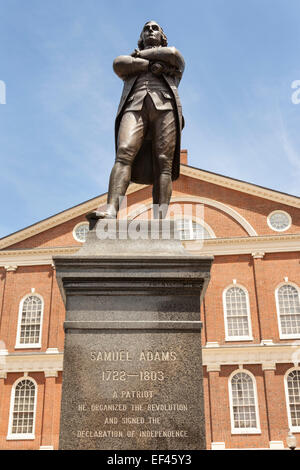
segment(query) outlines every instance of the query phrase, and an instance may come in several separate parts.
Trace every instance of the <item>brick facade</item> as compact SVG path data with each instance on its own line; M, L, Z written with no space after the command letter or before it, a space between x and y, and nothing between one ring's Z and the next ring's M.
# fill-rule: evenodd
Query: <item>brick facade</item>
M286 339L280 337L275 297L275 291L279 285L290 284L300 287L299 251L300 247L300 205L283 203L247 193L247 188L242 186L240 191L199 179L195 168L193 176L182 175L174 185L173 192L174 203L191 204L195 216L195 198L218 202L227 207L226 212L216 203L204 203L204 220L214 233L216 238L205 243L202 252L209 250L215 254L211 279L201 311L204 326L202 331L204 370L205 407L208 448L267 448L284 445L289 425L284 381L286 372L291 369L299 370L295 356L300 335ZM81 214L40 232L36 223L36 233L19 241L7 236L7 245L0 252L0 449L23 449L58 448L59 424L64 338L63 326L65 311L50 259L55 250L74 249L82 245L73 238L73 230L76 224L85 220L84 204ZM258 412L260 429L258 433L232 433L229 394L229 379L235 371L251 372L257 396ZM23 376L34 379L37 385L37 396L34 439L7 439L12 392L15 382ZM225 330L223 292L230 285L240 286L248 292L252 340L227 341ZM41 336L41 348L16 348L20 301L29 294L39 294L44 301ZM284 210L292 217L292 226L283 233L275 232L267 225L267 217L273 210ZM127 200L129 208L151 202L151 188L143 187L130 193ZM251 240L246 226L241 224L235 213L248 222L257 234ZM245 241L252 244L249 250L239 248ZM262 250L262 243L268 243L268 251ZM190 249L193 242L185 242L186 250ZM147 210L137 217L144 218L147 214ZM280 200L280 192L273 196ZM49 260L42 261L42 255ZM186 159L186 151L181 155Z

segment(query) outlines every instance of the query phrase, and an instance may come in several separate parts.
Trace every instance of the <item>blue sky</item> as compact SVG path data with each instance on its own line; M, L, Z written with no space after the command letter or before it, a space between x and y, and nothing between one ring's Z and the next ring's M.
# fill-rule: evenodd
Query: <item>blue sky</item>
M107 191L108 180L114 157L114 121L123 83L112 71L114 57L133 52L144 23L151 18L158 21L164 29L170 44L176 46L185 57L186 67L179 90L186 124L182 137L182 148L188 148L190 165L299 196L300 166L300 105L292 102L292 82L300 79L300 0L153 0L149 2L142 0L0 0L1 25L0 32L0 80L6 84L6 104L0 104L0 198L1 202L0 238Z

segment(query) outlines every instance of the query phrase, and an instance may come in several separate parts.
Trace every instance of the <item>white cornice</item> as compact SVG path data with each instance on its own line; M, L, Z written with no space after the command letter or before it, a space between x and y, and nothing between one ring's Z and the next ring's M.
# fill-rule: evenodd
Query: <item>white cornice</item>
M207 367L208 371L219 371L221 365L236 365L238 368L241 363L244 366L248 364L261 364L264 370L270 369L274 369L275 364L294 364L300 348L300 344L286 343L266 346L259 344L227 345L226 346L208 347L202 347L203 365ZM9 353L1 357L0 366L0 377L5 377L6 373L19 372L45 372L47 376L51 377L56 376L56 372L63 370L63 353L51 354L43 353L39 352L35 353L28 353Z
M259 197L278 202L278 203L300 208L300 198L292 196L264 188L248 183L232 179L228 177L215 174L198 169L190 167L186 165L181 165L181 174L187 176L224 187L239 191ZM102 206L106 203L107 194L105 194L66 210L49 218L1 239L0 242L0 250L20 242L25 239L31 237L58 225L85 214L90 211ZM127 196L148 186L131 183L127 191Z
M106 204L107 193L100 196L57 214L33 225L8 236L0 240L0 250L17 243L23 240L38 234L51 228L75 218L83 215L93 210ZM138 190L143 189L147 185L130 184L126 194L130 194Z
M10 353L2 357L0 363L0 371L7 373L16 372L22 372L26 371L27 373L34 372L45 372L51 376L55 375L59 371L63 371L63 353L53 354L49 354L38 352L36 353Z
M184 203L184 202L197 204L201 204L214 207L227 214L239 223L245 230L250 236L257 236L256 232L249 222L243 217L235 210L229 206L219 202L210 198L194 196L185 196L174 196L171 200L171 204L179 202L180 203ZM129 211L128 215L128 219L132 220L139 215L149 210L152 206L152 201L143 204Z
M266 346L266 345L255 344L239 345L230 345L214 347L203 347L202 351L203 359L203 365L207 366L208 370L216 370L217 367L223 365L236 365L237 367L241 364L245 365L250 364L262 364L264 369L265 370L274 368L275 364L284 364L282 363L293 364L295 361L295 355L300 348L300 344L296 345L297 344L275 344Z
M228 188L255 196L274 201L278 203L300 208L300 198L258 186L245 182L233 179L225 176L219 175L195 168L190 167L185 165L181 165L180 170L181 174L185 176L190 176L190 177Z
M217 256L223 255L242 254L265 253L288 252L293 252L300 251L300 234L292 234L288 235L271 235L259 237L215 238L202 241L183 241L183 245L188 252L199 254L205 254ZM52 257L56 255L74 254L81 248L77 246L69 247L42 248L19 250L6 250L0 251L0 267L5 267L10 265L15 266L48 265L53 265Z
M291 234L289 235L272 235L253 237L218 238L201 241L184 241L183 244L186 250L192 253L198 254L219 256L222 255L247 254L254 254L258 252L263 253L292 252L300 251L300 234Z
M0 267L5 267L8 265L24 266L43 265L51 265L53 269L53 261L52 257L56 255L64 254L72 254L79 250L80 246L76 246L72 247L68 247L48 248L17 250L6 250L0 251Z

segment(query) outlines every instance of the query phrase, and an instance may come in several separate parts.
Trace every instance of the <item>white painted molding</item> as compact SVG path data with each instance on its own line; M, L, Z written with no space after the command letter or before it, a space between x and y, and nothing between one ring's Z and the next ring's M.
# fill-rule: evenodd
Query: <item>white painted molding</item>
M183 245L186 250L196 254L220 256L229 255L247 254L251 255L258 250L267 253L296 252L300 252L300 234L291 234L289 235L261 236L255 237L221 238L209 239L203 240L200 244L197 240L193 241L182 241Z
M225 187L248 194L277 202L295 207L300 208L300 198L292 195L282 193L266 188L261 187L250 183L233 179L229 177L207 172L203 170L180 164L180 173L183 175Z
M46 219L33 225L23 229L0 240L0 250L28 238L68 221L74 219L106 204L107 197L107 193L85 202ZM146 187L146 185L140 185L133 183L129 185L126 194L127 195L140 190ZM80 248L80 246L75 248Z
M39 450L48 450L46 451L50 450L54 450L54 447L51 445L46 445L44 446L40 446Z
M293 252L300 252L300 234L290 234L288 235L276 235L252 237L215 238L198 241L197 240L189 241L181 241L187 251L204 255L217 255L251 254L259 249L266 253ZM58 255L74 254L81 248L77 246L66 246L68 247L48 248L41 248L21 250L6 250L0 251L0 268L9 265L28 266L45 265L53 266L53 256Z
M211 445L211 450L224 450L225 448L225 442L212 442Z
M218 342L206 342L205 346L208 348L211 347L218 347L220 346Z
M233 208L218 201L209 198L190 196L176 196L171 198L170 205L174 203L183 203L185 202L195 204L202 204L214 207L225 213L231 217L243 227L249 236L257 236L256 232L249 222L234 209ZM144 203L141 207L131 211L128 214L128 219L133 219L152 208L152 201L146 204Z
M234 365L238 367L241 363L245 368L249 364L268 364L272 363L279 364L294 364L294 358L293 356L298 346L292 343L281 343L270 345L267 347L260 344L255 344L223 345L210 343L202 348L203 359L203 365L206 366L208 371L220 371L221 365ZM1 373L25 372L63 371L63 352L49 354L45 352L27 352L9 353L5 352L5 363L1 365Z
M49 348L46 350L46 354L59 354L59 350L56 348Z
M252 257L255 259L263 259L265 255L265 252L259 251L257 252L252 253Z
M46 378L51 378L56 377L54 378L58 377L58 371L53 369L54 370L49 369L48 370L44 370L45 379Z
M218 363L211 363L207 365L207 372L220 372L221 368L220 364Z
M8 265L4 266L4 267L7 273L8 272L15 272L17 270L18 266L16 265Z
M264 371L268 370L272 370L275 371L276 369L276 364L277 363L269 361L271 362L263 362L262 365L262 370Z
M33 372L56 371L63 371L63 353L55 354L48 354L40 352L34 353L35 352L25 353L27 352L21 353L12 353L8 354L5 358L5 364L1 365L1 370L7 373L18 372L23 372L24 370L28 373Z
M284 445L283 441L270 441L269 443L270 449L278 449L276 450L281 449L279 450L283 449L284 449Z
M235 365L238 367L242 363L246 368L248 364L261 364L266 363L285 364L283 363L293 364L295 360L293 360L296 347L293 343L282 343L266 346L268 347L257 344L221 345L217 347L208 347L204 346L202 350L203 358L203 365L204 365L213 370L219 366L226 365Z
M7 373L3 371L0 370L0 379L6 379L7 377Z
M266 346L274 345L274 344L272 339L262 339L261 341L261 345Z

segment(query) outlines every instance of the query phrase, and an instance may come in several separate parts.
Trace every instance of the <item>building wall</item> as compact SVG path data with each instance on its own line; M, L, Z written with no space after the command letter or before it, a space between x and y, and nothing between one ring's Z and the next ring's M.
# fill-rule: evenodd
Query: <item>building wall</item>
M280 339L275 299L275 290L280 284L288 281L300 286L299 271L299 251L252 254L235 254L215 256L211 274L211 279L201 310L204 326L202 333L205 357L209 357L208 363L204 365L204 386L207 440L208 448L215 447L215 443L224 443L227 448L270 448L270 442L279 441L284 442L287 434L288 423L284 381L285 372L294 366L291 360L283 364L280 359L274 359L276 347L292 348L295 339ZM45 265L36 265L0 267L0 449L38 449L45 446L58 447L60 405L62 377L62 355L64 344L63 326L65 310L57 284L53 267L50 263ZM283 208L292 215L293 223L287 234L299 233L300 212L294 208L252 196L208 183L199 184L197 180L183 176L175 183L173 195L178 200L189 196L211 198L235 209L252 225L259 235L274 234L266 223L266 216L275 209ZM261 433L257 434L232 434L231 428L228 383L231 373L245 369L253 374L256 383ZM25 374L37 381L38 394L34 440L7 440L11 394L14 382ZM224 320L223 291L230 285L241 285L248 291L253 339L248 341L226 341ZM15 349L20 301L33 290L43 298L44 305L41 348ZM11 246L11 250L42 248L80 246L74 239L72 233L74 226L85 219L83 215ZM233 218L210 204L204 207L205 221L212 229L218 238L248 237L246 230ZM151 193L148 187L129 195L127 204L131 207L138 203L150 201ZM231 363L226 363L232 359L220 360L219 350L227 358L234 347L243 351L244 362L239 363L237 353ZM247 363L255 345L258 356ZM138 217L147 215L147 211Z

